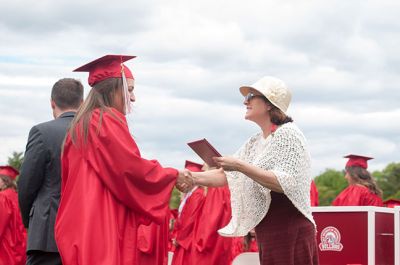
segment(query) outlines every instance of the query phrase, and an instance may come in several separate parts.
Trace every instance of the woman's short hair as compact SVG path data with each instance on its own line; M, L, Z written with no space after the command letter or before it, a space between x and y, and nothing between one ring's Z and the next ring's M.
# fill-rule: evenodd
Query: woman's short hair
M84 88L80 81L75 79L69 78L64 78L57 81L53 86L51 93L51 98L59 108L63 110L71 108L75 109L79 107L83 99L83 92Z
M289 116L287 115L277 107L270 102L266 97L263 97L263 99L267 104L271 106L271 110L269 112L271 121L273 124L280 125L290 122L293 122L293 119Z

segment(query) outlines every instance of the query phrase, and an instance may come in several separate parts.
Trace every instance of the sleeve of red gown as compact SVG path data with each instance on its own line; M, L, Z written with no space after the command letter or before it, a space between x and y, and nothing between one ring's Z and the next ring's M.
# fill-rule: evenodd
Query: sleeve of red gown
M190 246L193 240L193 232L196 220L197 220L204 202L205 197L203 188L197 188L193 193L188 199L185 204L182 210L181 214L178 218L176 224L176 240L180 246L187 250Z
M139 150L129 131L125 116L116 111L110 113L105 111L100 125L99 120L99 113L94 111L91 121L87 147L84 151L87 152L88 161L106 186L117 199L126 206L158 223L162 223L168 212L168 205L171 193L177 177L178 171L171 168L164 168L155 160L148 160L141 157Z
M217 230L225 226L230 220L231 216L230 197L229 189L226 185L226 187L214 188L209 188L207 194L205 201L203 206L201 215L199 215L199 219L196 224L195 233L195 241L197 250L200 252L213 248L219 236Z

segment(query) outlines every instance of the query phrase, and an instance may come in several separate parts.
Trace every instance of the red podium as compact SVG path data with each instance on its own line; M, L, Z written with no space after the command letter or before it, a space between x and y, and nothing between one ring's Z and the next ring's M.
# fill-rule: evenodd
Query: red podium
M395 257L394 233L395 209L382 207L364 206L330 206L328 207L312 207L313 214L317 227L317 241L319 253L320 265L359 265L361 264L366 265L393 265Z

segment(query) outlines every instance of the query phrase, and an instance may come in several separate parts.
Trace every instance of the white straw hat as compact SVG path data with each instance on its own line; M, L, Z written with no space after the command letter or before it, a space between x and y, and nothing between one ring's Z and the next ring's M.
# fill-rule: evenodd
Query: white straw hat
M269 76L265 76L252 85L250 86L244 86L240 87L240 91L243 96L245 96L253 89L259 92L263 95L275 106L285 113L286 113L290 103L292 97L291 93L283 81L277 78Z

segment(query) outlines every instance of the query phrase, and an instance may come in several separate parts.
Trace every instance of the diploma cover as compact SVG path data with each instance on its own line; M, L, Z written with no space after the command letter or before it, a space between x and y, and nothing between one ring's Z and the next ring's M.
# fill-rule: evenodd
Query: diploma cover
M220 153L204 138L204 139L199 140L187 143L191 148L207 165L211 167L215 167L217 166L212 157L221 157Z

